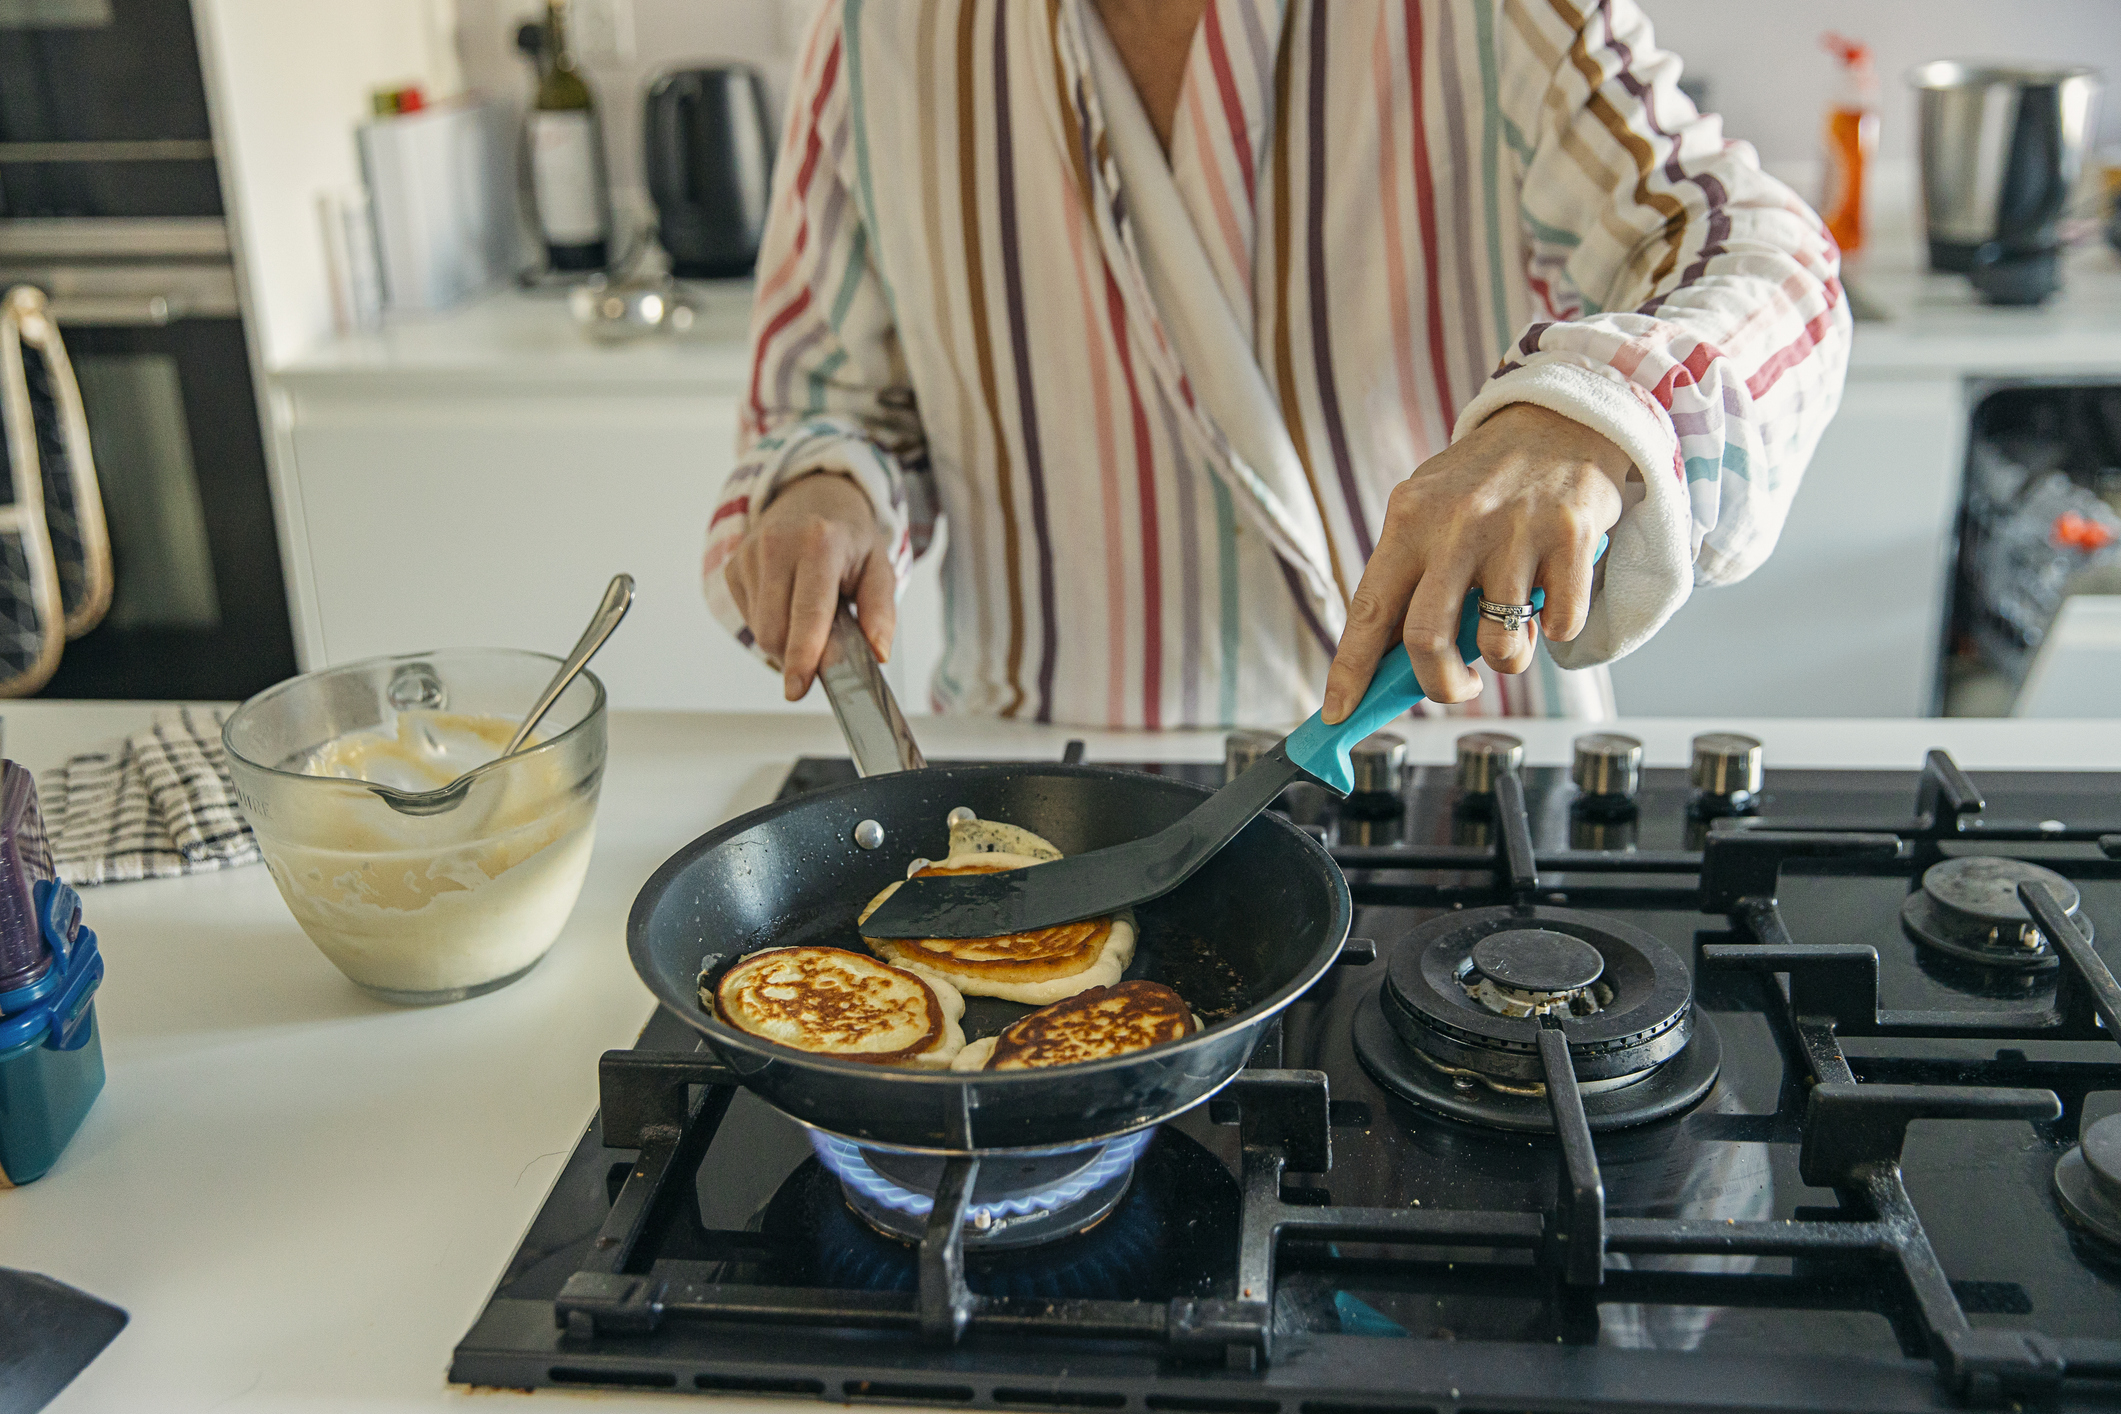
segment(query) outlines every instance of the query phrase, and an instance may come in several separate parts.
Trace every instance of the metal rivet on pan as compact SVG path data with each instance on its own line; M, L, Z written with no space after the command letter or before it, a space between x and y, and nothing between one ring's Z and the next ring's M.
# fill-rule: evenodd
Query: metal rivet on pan
M918 857L909 862L906 875L909 879L915 877L931 865L932 861Z
M873 819L866 819L859 822L854 829L853 838L858 847L867 850L878 849L884 841L885 833L880 823Z
M969 806L959 806L951 810L946 817L946 823L952 827L972 822L978 818L976 814Z

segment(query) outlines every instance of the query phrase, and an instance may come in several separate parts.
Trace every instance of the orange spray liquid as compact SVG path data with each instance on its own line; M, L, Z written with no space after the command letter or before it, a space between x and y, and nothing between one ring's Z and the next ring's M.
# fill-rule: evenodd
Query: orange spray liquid
M1822 214L1831 234L1845 256L1858 254L1864 242L1864 198L1866 170L1878 140L1877 81L1869 46L1829 32L1821 43L1843 63L1843 90L1828 110L1826 126L1826 185Z

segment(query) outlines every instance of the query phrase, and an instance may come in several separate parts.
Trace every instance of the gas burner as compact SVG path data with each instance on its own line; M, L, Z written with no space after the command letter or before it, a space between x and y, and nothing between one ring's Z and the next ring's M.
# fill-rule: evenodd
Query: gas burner
M2068 879L2050 869L2006 857L1972 856L1944 860L1925 871L1920 889L1907 897L1900 910L1904 930L1921 945L1985 967L2017 971L2046 970L2058 967L2059 957L2051 941L2041 934L2016 895L2020 883L2040 883L2052 890L2089 940L2092 921L2080 912L2080 892Z
M1379 1082L1414 1103L1475 1123L1519 1131L1551 1132L1553 1124L1537 1048L1539 1027L1557 1020L1565 1034L1592 1130L1611 1130L1663 1118L1693 1106L1711 1089L1720 1068L1720 1043L1706 1017L1695 1013L1688 970L1677 956L1654 937L1616 921L1568 909L1500 907L1452 913L1423 925L1394 950L1382 987L1359 1004L1354 1021L1355 1052Z
M966 1246L966 1276L972 1289L989 1296L1042 1300L1158 1300L1209 1293L1234 1277L1234 1248L1240 1223L1241 1194L1227 1167L1193 1137L1167 1126L1145 1147L1119 1205L1088 1230L1021 1247ZM920 1280L918 1247L880 1232L849 1206L841 1180L815 1159L803 1161L774 1194L758 1220L761 1232L783 1244L774 1254L775 1275L840 1291L916 1291Z
M966 1247L1002 1249L1038 1244L1082 1232L1102 1220L1124 1197L1134 1165L1156 1131L1148 1128L1099 1145L1059 1151L993 1153L982 1158L964 1228ZM916 1244L922 1239L945 1163L942 1156L866 1147L815 1129L808 1131L812 1147L825 1167L838 1177L849 1206L880 1233Z
M2121 1113L2102 1119L2085 1130L2080 1143L2064 1154L2054 1170L2054 1186L2065 1214L2106 1245L2109 1250L2121 1249Z
M1589 1016L1612 1004L1613 988L1598 981L1604 969L1604 956L1591 944L1568 934L1542 929L1515 929L1494 933L1480 940L1457 969L1457 983L1478 1006L1496 1015L1513 1018L1546 1015Z

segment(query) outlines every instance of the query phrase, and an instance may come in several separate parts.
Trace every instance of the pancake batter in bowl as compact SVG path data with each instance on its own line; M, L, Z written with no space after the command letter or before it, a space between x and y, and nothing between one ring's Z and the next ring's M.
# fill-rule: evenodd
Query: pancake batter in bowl
M560 933L578 895L592 853L597 778L571 782L561 753L525 754L479 780L458 807L433 815L404 815L355 782L368 781L414 791L432 790L497 757L516 725L505 718L415 711L398 713L394 730L347 734L316 747L294 767L304 774L345 779L345 789L305 793L278 808L269 828L257 830L268 868L298 923L329 959L357 983L395 1001L450 1000L504 984L533 965Z

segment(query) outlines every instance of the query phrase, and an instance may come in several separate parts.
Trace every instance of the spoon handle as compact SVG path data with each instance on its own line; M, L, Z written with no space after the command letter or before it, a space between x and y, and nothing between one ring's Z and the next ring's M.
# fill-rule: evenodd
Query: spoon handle
M546 713L612 633L629 610L634 596L634 579L622 572L612 579L597 610L582 635L557 672L541 694L502 753L504 757L517 752Z

